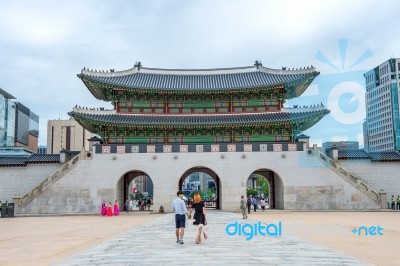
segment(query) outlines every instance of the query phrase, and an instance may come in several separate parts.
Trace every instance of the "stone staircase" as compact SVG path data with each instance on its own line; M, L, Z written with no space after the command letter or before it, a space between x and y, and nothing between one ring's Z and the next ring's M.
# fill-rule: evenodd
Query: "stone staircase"
M374 190L358 177L345 169L338 163L334 161L325 154L317 150L315 155L319 158L318 159L344 179L346 181L355 187L360 191L377 203L381 205L381 208L386 208L386 197L382 197L381 194Z
M51 186L64 176L71 170L75 167L81 158L81 153L74 157L63 165L56 171L49 176L43 181L20 199L19 199L18 203L18 207L23 207L25 206Z

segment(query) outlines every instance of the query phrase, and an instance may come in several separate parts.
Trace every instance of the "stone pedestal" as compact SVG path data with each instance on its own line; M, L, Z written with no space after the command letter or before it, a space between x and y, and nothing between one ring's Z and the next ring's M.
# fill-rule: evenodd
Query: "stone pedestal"
M379 193L381 201L381 207L382 209L386 209L387 207L387 193L383 191L380 191Z

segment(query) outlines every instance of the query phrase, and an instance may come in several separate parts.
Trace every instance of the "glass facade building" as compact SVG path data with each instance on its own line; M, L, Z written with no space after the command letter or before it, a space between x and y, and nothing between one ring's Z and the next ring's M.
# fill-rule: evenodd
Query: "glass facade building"
M1 89L0 90L0 146L4 147L7 146L14 146L15 126L15 113L16 115L15 105L12 99L15 99L15 97Z
M15 144L21 144L27 146L31 146L33 141L36 143L32 144L36 147L35 152L37 149L37 145L38 145L37 141L39 136L39 116L34 113L28 108L22 104L18 102L15 103L16 108L15 131Z
M15 97L0 88L0 147L22 147L31 151L32 152L37 152L39 132L39 116L32 112L29 108L18 102L14 102Z

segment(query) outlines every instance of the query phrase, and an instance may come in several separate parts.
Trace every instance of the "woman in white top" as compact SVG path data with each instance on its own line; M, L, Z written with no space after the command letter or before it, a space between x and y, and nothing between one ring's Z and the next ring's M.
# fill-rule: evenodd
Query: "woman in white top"
M260 202L262 210L265 211L265 209L266 203L265 198L261 198Z

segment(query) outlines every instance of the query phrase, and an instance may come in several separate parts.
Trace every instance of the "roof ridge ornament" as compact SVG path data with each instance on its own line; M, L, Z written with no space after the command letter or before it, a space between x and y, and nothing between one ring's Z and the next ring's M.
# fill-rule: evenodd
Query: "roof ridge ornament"
M256 60L254 65L255 65L258 70L260 65L261 67L262 65L262 61Z
M139 61L140 62L136 62L134 66L136 68L137 66L139 72L140 70L140 69L142 66L141 62Z

